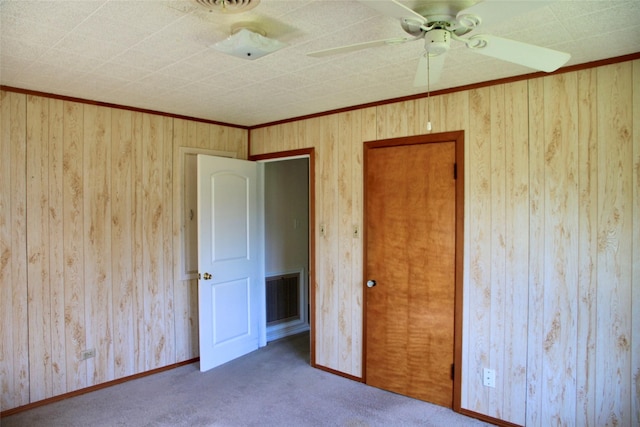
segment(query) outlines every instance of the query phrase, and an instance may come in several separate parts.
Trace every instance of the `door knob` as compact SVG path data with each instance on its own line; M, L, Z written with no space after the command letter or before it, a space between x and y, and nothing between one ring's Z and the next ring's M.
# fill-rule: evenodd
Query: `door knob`
M368 288L372 288L372 287L376 286L376 281L374 280L368 280L366 284Z
M200 273L198 276L199 279L210 280L212 279L212 275L209 273L205 272L201 277Z

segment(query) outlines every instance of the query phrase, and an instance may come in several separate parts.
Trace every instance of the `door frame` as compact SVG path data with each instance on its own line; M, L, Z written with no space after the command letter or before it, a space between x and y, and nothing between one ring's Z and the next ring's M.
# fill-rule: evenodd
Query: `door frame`
M316 313L315 306L315 297L316 283L315 276L316 272L315 263L316 258L315 249L315 216L315 148L309 148L283 151L249 156L248 160L262 162L288 160L298 158L308 158L309 164L309 213L308 218L309 224L309 234L308 238L309 246L308 250L309 258L308 278L309 296L309 318L310 340L310 365L317 368L316 361L315 343L316 339L315 322Z
M462 355L463 274L464 220L464 130L387 139L368 141L364 141L363 166L364 199L366 202L367 192L366 178L368 171L367 156L368 150L385 147L432 143L455 142L455 171L456 175L455 192L455 205L456 209L455 222L455 273L454 281L455 287L454 310L454 364L453 387L453 410L459 413L461 409ZM363 355L362 363L363 371L363 380L366 384L367 320L367 295L366 288L367 273L366 269L367 263L367 222L366 209L363 211L363 240L364 244L363 257Z

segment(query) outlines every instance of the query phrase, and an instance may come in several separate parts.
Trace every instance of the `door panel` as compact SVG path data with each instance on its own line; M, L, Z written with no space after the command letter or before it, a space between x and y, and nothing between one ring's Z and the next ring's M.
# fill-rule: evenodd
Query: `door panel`
M262 310L260 304L264 297L261 291L264 279L260 253L262 234L258 223L260 212L258 190L258 163L241 160L198 155L198 234L199 304L200 371L205 371L256 349L260 343L260 332L265 327L260 323Z
M212 261L216 262L236 260L247 260L251 257L248 252L249 228L249 204L251 177L241 175L227 171L223 171L210 176L211 184L213 205L212 210Z
M454 361L454 340L456 200L453 166L455 162L455 141L406 145L382 146L366 150L366 280L376 280L376 286L366 289L366 384L452 408L453 398L453 382L451 376L451 366Z
M220 345L230 340L237 339L250 334L250 313L248 309L250 306L250 298L249 281L245 279L224 283L220 283L212 288L212 304L214 308L214 320L215 324L214 333L214 345Z

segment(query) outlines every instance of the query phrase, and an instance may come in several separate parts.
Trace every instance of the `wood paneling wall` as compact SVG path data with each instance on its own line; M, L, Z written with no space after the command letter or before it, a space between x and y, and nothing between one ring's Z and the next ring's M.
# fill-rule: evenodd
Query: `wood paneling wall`
M422 134L429 119L435 132L465 130L465 209L462 408L522 425L639 425L640 417L640 60L573 72L324 116L251 130L252 155L316 147L316 224L325 226L326 236L316 232L316 363L353 376L362 376L362 238L353 236L354 225L362 229L362 145L363 141ZM196 281L181 281L176 268L180 255L180 146L237 152L237 158L247 158L247 130L3 91L0 95L0 402L3 410L198 356ZM497 370L496 388L481 386L483 367ZM81 361L80 352L95 347L97 357Z
M0 91L0 322L0 408L4 410L197 357L197 282L181 281L174 266L179 265L181 228L179 217L182 192L177 174L181 172L178 148L183 146L235 152L238 158L247 158L247 130L19 93ZM81 352L86 349L96 349L96 357L81 361Z
M362 227L362 149L363 141L423 134L429 119L435 132L465 130L465 209L462 408L517 424L533 426L560 425L640 425L640 60L432 97L265 127L251 130L251 155L309 147L316 147L316 224L325 227L326 237L316 232L316 363L353 376L362 376L362 240L353 238L353 224ZM482 368L496 369L496 388L482 387Z

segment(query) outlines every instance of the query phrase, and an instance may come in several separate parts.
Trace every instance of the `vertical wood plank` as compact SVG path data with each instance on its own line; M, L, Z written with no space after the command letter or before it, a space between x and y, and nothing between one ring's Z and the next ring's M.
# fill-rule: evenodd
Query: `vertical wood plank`
M596 389L595 354L597 319L596 302L597 276L596 272L597 256L597 217L598 201L597 188L598 184L597 109L597 83L595 70L583 70L578 73L578 169L579 195L578 280L579 286L577 302L577 339L578 345L576 355L577 362L576 381L576 425L595 426L595 407Z
M607 66L598 69L598 206L598 250L597 273L599 286L597 291L598 323L596 357L596 385L600 392L597 397L597 425L630 425L631 421L631 312L631 238L633 229L632 210L632 113L632 81L631 62Z
M282 136L283 134L282 125L275 125L270 131L271 144L273 145L271 147L275 152L282 151L283 147L283 140Z
M383 139L408 136L410 129L413 130L414 105L410 101L400 102L378 106L377 139Z
M378 139L376 126L377 120L377 107L370 107L363 110L362 115L361 139L362 145L360 149L361 153L363 150L364 142ZM363 182L363 175L359 175L358 179Z
M497 85L490 88L490 163L490 224L486 224L490 232L490 306L489 310L490 322L489 357L487 368L496 369L496 375L502 371L502 375L496 378L496 389L488 389L490 414L498 419L502 419L506 416L503 412L504 394L504 385L512 379L506 377L504 370L495 367L504 367L505 323L505 287L506 273L505 269L506 257L506 186L505 165L506 161L505 122L505 85Z
M364 312L364 281L367 279L363 277L364 265L363 267L364 247L363 230L365 225L363 220L364 206L364 172L363 168L364 148L364 142L376 139L377 108L372 107L358 111L358 119L352 124L353 132L351 145L353 193L352 219L359 227L359 237L353 241L353 269L354 285L352 291L352 309L351 357L353 364L352 371L346 373L362 378L364 372L363 362L364 330L363 320Z
M543 239L545 228L544 214L545 208L544 185L545 176L544 155L544 78L528 80L529 96L529 183L530 187L529 242L529 260L528 329L526 422L528 426L541 426L543 376L542 359L543 335L544 263L545 259Z
M529 235L523 231L529 228L529 149L528 128L527 83L523 81L505 85L505 117L506 197L505 222L506 244L504 309L505 309L503 346L504 348L502 392L503 407L502 412L505 420L520 425L525 425L526 400L527 332Z
M631 370L633 382L631 388L632 398L631 425L640 425L640 59L632 62L633 101L632 99L633 119L633 174L632 178L633 200L633 244L632 251L633 255L632 264L632 294L631 298L632 304L632 334L631 341L633 345L632 351Z
M166 342L166 337L164 333L164 295L163 268L161 264L164 258L163 241L162 237L163 227L163 178L162 174L163 156L163 126L162 119L148 114L143 114L143 123L142 203L143 251L143 281L145 289L145 297L144 311L146 332L145 337L145 369L152 369L162 366L164 359L164 349Z
M308 140L305 132L306 128L303 122L297 122L295 128L295 134L294 138L296 141L296 148L310 148L314 147ZM250 134L253 135L253 133Z
M542 390L543 424L557 424L575 418L576 379L573 374L576 368L577 331L575 321L577 315L578 271L576 256L578 252L578 236L577 129L577 80L575 74L565 74L546 79L544 88L545 110L544 122L545 140L544 156L545 164L545 223L544 246L545 260L544 265L543 340L543 381L545 385ZM561 406L556 402L564 402Z
M462 310L462 344L461 365L457 369L461 376L460 385L461 389L460 402L460 408L471 408L471 403L472 399L467 390L474 383L478 381L478 375L468 371L471 365L470 361L473 359L471 348L472 338L470 316L470 305L466 302L469 300L472 280L470 265L472 246L470 235L472 220L471 205L470 200L471 191L470 187L472 166L470 165L471 161L471 136L470 129L471 105L469 92L465 98L465 103L461 106L464 110L465 120L465 126L460 129L465 129L464 156L464 175L465 179L464 188L464 228L463 281L463 305L457 309ZM444 103L444 113L448 118L449 112L448 103Z
M27 99L27 181L29 189L26 194L27 244L28 311L30 400L35 401L53 396L51 362L51 323L49 257L49 236L48 217L49 213L48 182L48 166L49 162L48 143L48 99L29 95Z
M198 122L196 125L196 134L195 136L197 141L195 146L198 148L210 148L210 132L211 126L205 123Z
M84 265L85 299L86 343L88 349L96 348L96 356L86 360L88 372L88 385L98 384L114 378L112 301L111 220L110 180L111 138L111 109L85 104L84 109L84 211L84 241L85 261Z
M465 268L468 272L469 279L464 288L465 299L475 303L464 308L464 333L470 336L464 370L469 375L463 395L464 405L469 409L483 413L488 412L488 393L482 386L481 375L483 368L489 367L489 351L491 332L491 238L490 234L491 214L491 144L490 89L470 90L469 99L469 129L468 136L469 152L467 182L468 195L464 205L469 213L466 236L469 240L469 250L465 258Z
M0 91L0 143L2 168L0 186L0 232L2 236L0 259L0 294L3 307L1 316L2 324L12 326L0 328L0 352L2 356L0 364L0 404L3 409L26 405L29 401L29 349L27 275L26 218L26 178L27 108L26 95Z
M297 133L298 121L286 123L282 125L283 131L283 147L287 150L292 150L300 148L300 142L298 139L298 131Z
M275 147L277 151L283 151L289 149L289 144L290 140L287 136L289 131L289 127L287 123L282 123L274 127L276 130L276 135L275 140L277 143Z
M12 318L16 325L13 330L14 392L14 404L19 405L27 404L30 400L31 381L29 367L29 357L28 288L28 263L26 234L27 230L27 145L28 138L27 133L28 114L27 109L27 97L23 95L12 95L12 100L10 105L12 121L10 131L11 151L12 211L12 257L11 261L13 286L12 293Z
M442 105L441 120L440 120L443 131L456 131L469 129L469 93L465 91L463 92L456 92L440 96Z
M14 285L12 281L11 268L12 248L11 229L12 219L11 188L12 181L11 176L12 151L11 147L12 143L10 130L11 126L11 93L0 90L0 152L5 153L0 159L0 301L4 302L3 308L0 312L0 322L3 326L0 330L0 408L12 407L13 403L14 367L12 350L13 342L13 328L3 325L13 325L12 311L8 309ZM15 319L15 324L21 320Z
M316 275L316 330L320 332L316 335L317 352L320 356L316 361L321 365L335 369L338 365L338 350L339 346L338 337L338 274L337 270L338 262L338 233L337 206L337 175L338 163L336 141L336 132L333 126L335 118L326 116L310 120L308 124L308 131L313 142L319 148L318 153L317 185L316 194L320 195L320 203L316 204L318 216L317 246L316 253L318 255L317 266L320 274ZM319 232L323 224L325 229L325 236Z
M65 298L64 267L63 186L64 132L64 110L63 101L49 98L49 142L49 190L49 233L50 253L49 266L50 274L51 344L52 390L53 395L64 394L67 390L66 374L65 321Z
M234 132L234 143L237 148L236 149L238 154L238 158L247 160L249 155L248 151L249 131L247 130L239 129Z
M337 369L343 372L349 372L353 369L351 355L352 316L353 296L352 289L355 279L352 269L353 258L354 254L352 246L353 242L352 229L355 223L352 216L353 202L351 144L353 117L354 113L348 112L337 115L338 125L338 141L336 149L337 161L337 184L335 188L338 196L337 205L337 227L338 253L337 265L338 279L336 284L338 309L338 338L339 344Z
M173 119L173 163L172 167L174 172L173 181L173 259L177 262L182 258L181 237L184 227L181 222L184 196L181 186L181 174L185 174L181 167L180 147L187 147L188 135L188 121L180 119ZM175 349L176 361L188 360L190 354L188 341L190 337L189 318L190 314L189 295L188 291L189 281L181 279L181 272L177 269L173 273L174 292Z
M163 255L161 259L163 271L162 275L164 284L164 320L163 331L165 338L164 352L162 366L176 362L176 352L174 300L174 278L173 237L173 217L172 213L173 199L172 185L173 177L172 161L173 157L172 143L173 129L173 118L163 117L162 124L163 128L162 147L162 204L163 208L162 225L162 245Z
M143 222L146 221L143 209L144 203L144 192L143 183L146 179L143 166L144 144L144 113L134 112L132 116L132 151L132 163L133 209L131 218L133 230L133 265L134 301L133 306L134 318L134 339L135 343L134 354L135 372L144 372L147 368L148 353L146 344L147 340L147 328L146 315L148 311L146 304L146 290L144 268L144 255L145 247L143 235Z
M64 251L65 339L67 384L67 391L74 391L88 386L86 362L80 360L81 351L86 348L85 298L84 263L84 190L85 180L83 172L84 154L83 150L84 134L84 112L83 105L75 102L64 102L64 129L63 190L63 226L64 230L63 241Z
M211 147L212 146L218 147L218 149L228 151L232 149L229 143L229 132L227 127L216 125L210 125L210 139L209 143Z
M133 210L132 165L132 112L125 110L112 109L111 152L111 253L113 288L113 332L114 354L114 374L117 379L135 373L135 348L133 304L134 300L133 263L133 249L132 245L133 225L131 214Z

